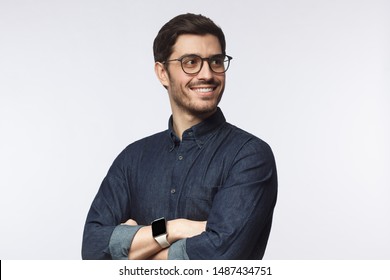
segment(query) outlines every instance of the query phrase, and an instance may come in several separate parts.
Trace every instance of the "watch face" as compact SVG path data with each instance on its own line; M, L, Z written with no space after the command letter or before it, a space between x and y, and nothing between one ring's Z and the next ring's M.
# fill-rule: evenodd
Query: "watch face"
M152 228L153 236L158 236L166 233L166 222L165 218L161 218L161 219L156 220L152 222Z

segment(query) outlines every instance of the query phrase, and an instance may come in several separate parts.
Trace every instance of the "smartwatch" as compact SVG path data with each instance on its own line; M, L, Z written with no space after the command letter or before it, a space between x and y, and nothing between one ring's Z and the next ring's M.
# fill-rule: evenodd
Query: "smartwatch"
M152 233L153 237L156 241L162 248L166 248L170 246L170 244L167 239L166 221L167 220L163 217L153 221L151 224L152 229Z

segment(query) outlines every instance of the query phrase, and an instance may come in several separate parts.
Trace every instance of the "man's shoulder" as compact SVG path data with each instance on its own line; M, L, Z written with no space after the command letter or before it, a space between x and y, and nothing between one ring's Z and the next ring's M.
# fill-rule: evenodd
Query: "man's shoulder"
M275 169L275 159L273 151L268 143L259 137L245 130L231 124L227 123L228 130L230 130L228 139L230 138L232 150L234 154L234 162L239 162L243 161L248 162L254 162L258 166L267 166L272 169Z
M229 123L226 123L226 128L224 129L228 132L226 139L229 144L232 148L232 150L236 150L240 154L257 154L262 157L266 157L273 158L273 152L270 145L266 141L252 133L245 130Z
M157 146L167 142L168 139L169 141L169 134L167 130L159 132L158 132L135 141L129 144L124 150L125 151L134 150L138 151L141 147L146 147L150 146L152 147L157 145Z
M228 123L226 123L226 127L229 132L229 137L234 141L241 142L242 144L249 143L253 143L253 145L257 145L267 147L269 147L268 143L266 142L261 138L252 133L247 131L232 124Z
M167 130L165 130L146 137L142 138L131 143L126 146L117 156L114 161L112 165L115 166L119 166L123 167L127 166L131 166L132 163L137 161L140 157L147 156L151 156L155 154L161 152L162 147L169 147L169 134Z

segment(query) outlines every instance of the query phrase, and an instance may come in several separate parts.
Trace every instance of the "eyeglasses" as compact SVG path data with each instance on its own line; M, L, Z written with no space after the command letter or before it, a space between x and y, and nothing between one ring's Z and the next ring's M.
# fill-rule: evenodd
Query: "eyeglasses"
M221 54L210 56L212 57L204 58L194 54L185 55L177 59L173 59L169 60L163 62L163 64L174 61L180 61L182 69L186 74L198 74L201 70L203 66L203 61L207 61L211 70L215 73L221 74L227 71L231 62L229 61L233 59L231 56Z

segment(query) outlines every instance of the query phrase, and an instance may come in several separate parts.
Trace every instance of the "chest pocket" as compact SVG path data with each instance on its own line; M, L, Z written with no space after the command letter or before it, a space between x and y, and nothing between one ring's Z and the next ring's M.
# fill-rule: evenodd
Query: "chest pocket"
M185 213L185 217L192 220L202 221L207 219L211 209L214 197L218 191L219 186L200 186L192 185L189 189L184 203L185 207L184 211Z

